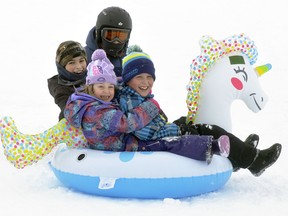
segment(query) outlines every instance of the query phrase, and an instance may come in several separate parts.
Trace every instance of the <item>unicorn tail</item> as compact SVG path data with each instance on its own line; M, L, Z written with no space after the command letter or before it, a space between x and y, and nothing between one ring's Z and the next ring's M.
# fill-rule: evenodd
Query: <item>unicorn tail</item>
M82 133L82 130L73 127L69 125L65 119L63 119L56 124L56 125L41 133L32 135L26 134L21 133L16 126L14 120L10 117L5 117L0 120L1 143L4 149L4 154L9 162L11 162L16 168L21 169L29 165L36 163L51 152L54 147L61 143L65 143L72 148L76 148L87 147L86 140Z

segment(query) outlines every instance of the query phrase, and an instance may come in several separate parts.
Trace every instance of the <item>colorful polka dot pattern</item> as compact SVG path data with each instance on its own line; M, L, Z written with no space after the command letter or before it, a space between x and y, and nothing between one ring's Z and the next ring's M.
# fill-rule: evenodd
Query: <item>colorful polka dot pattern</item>
M4 149L4 153L8 161L10 161L16 168L21 169L27 166L27 165L31 165L37 162L50 153L54 147L61 143L66 143L67 146L71 148L87 148L87 143L81 129L74 128L67 123L66 119L63 119L57 124L51 128L41 133L33 135L23 134L18 130L13 119L10 117L5 117L0 120L1 143Z
M205 76L206 72L211 69L214 64L221 58L226 56L231 53L238 52L242 54L247 56L251 65L253 65L257 60L258 54L257 49L253 41L243 34L238 35L234 35L225 39L221 41L217 41L209 36L203 36L200 42L201 50L201 54L192 60L190 67L190 80L186 88L188 92L186 101L188 109L187 122L194 122L197 113L199 100L199 93L201 85L201 82Z

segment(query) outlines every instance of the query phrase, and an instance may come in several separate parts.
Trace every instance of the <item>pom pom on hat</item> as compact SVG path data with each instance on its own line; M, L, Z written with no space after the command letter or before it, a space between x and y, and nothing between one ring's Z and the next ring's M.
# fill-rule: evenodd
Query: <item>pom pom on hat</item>
M139 45L132 45L128 47L126 53L126 55L128 55L133 52L143 52L143 51Z
M154 80L156 79L155 74L155 70L154 65L149 55L143 52L141 48L137 45L132 45L134 46L129 46L127 50L127 55L123 60L122 64L123 68L122 75L123 82L125 83L129 82L132 78L142 73L146 73L150 74L153 78Z
M99 83L107 82L116 85L117 83L117 78L114 71L114 66L107 57L105 51L102 49L99 49L95 50L91 57L91 61L87 67L87 70L86 85L89 85Z

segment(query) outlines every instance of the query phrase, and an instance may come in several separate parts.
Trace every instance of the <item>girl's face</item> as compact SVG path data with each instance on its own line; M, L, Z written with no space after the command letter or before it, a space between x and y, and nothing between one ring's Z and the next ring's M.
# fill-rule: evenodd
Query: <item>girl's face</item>
M154 83L154 79L153 78L150 74L146 73L142 73L132 78L127 84L130 87L143 97L146 97L151 91Z
M65 68L68 72L72 73L79 74L85 71L87 66L87 64L85 58L81 56L77 56L79 57L75 57L70 61L66 64Z
M110 83L104 82L105 83L101 83L93 84L93 92L94 94L97 98L106 102L110 102L114 97L115 93L115 87L114 85Z

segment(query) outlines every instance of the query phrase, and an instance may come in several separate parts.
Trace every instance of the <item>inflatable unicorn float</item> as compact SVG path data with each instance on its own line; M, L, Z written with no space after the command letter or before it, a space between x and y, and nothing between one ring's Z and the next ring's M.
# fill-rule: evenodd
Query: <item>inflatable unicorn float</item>
M57 178L67 187L82 192L102 196L136 198L180 198L202 194L217 190L224 186L232 174L232 165L228 159L217 155L213 156L212 162L208 166L205 162L193 160L166 152L112 152L93 150L89 149L80 128L71 127L64 118L54 126L42 133L33 135L23 134L19 131L11 117L3 117L0 121L1 142L7 159L17 168L21 169L38 161L51 152L54 147L59 146L54 155L50 165ZM200 42L201 54L191 61L191 77L187 89L187 105L188 109L187 122L216 124L229 131L231 130L230 106L234 99L242 99L252 111L256 112L263 109L267 100L265 93L261 90L258 77L270 70L272 65L268 64L254 68L252 66L257 60L258 53L253 41L243 34L232 36L220 41L215 40L208 36L203 36ZM167 161L172 165L167 169ZM149 170L144 168L149 166Z
M231 114L231 104L236 100L240 100L244 101L248 108L254 112L258 112L263 109L268 99L267 95L262 91L258 78L271 69L271 63L253 68L252 65L256 62L258 55L257 49L253 41L243 34L240 34L218 41L208 36L203 36L200 42L201 50L201 54L194 59L190 67L190 73L191 77L187 89L188 92L186 101L188 109L187 122L214 124L219 126L230 132L232 131Z

